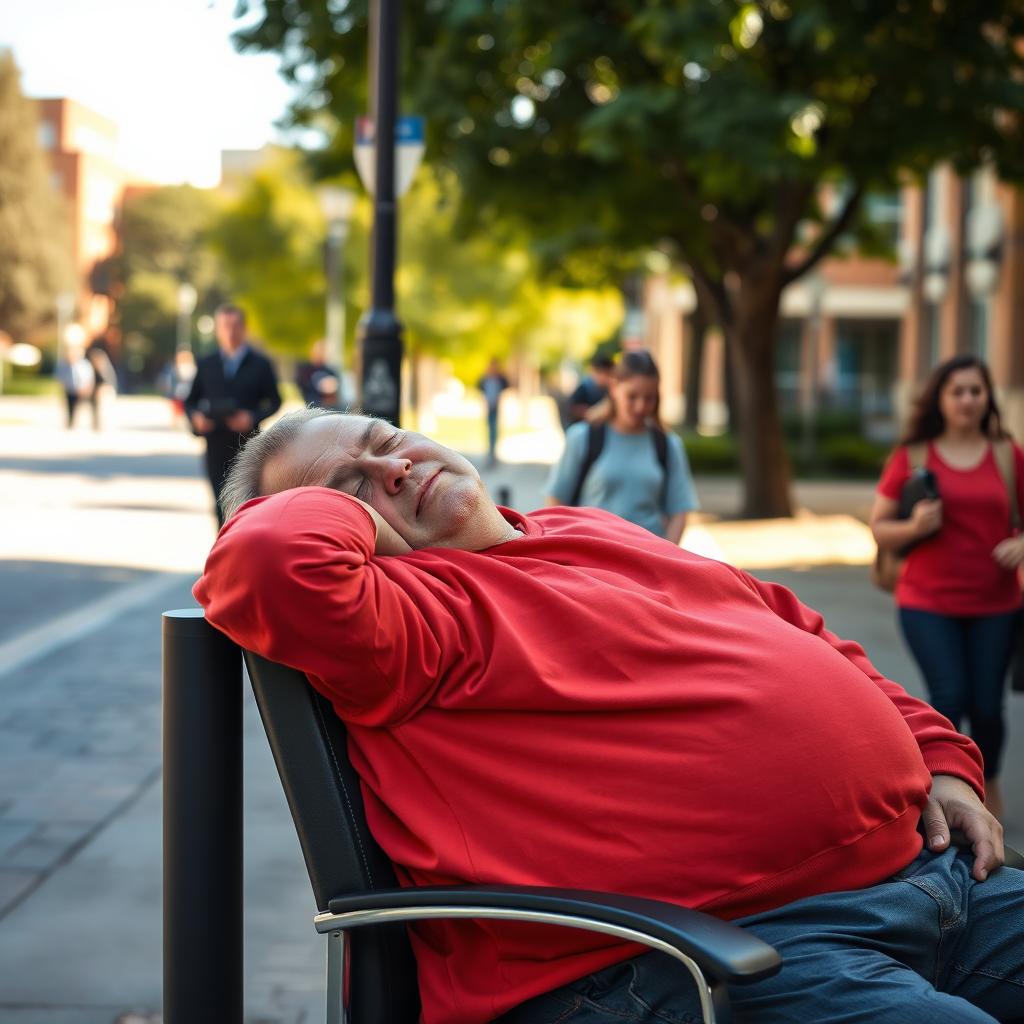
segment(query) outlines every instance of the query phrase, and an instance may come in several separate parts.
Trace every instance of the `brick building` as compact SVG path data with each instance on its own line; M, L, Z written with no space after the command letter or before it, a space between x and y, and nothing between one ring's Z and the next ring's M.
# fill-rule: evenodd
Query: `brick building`
M948 167L936 168L925 185L870 200L868 214L891 238L898 262L855 257L829 259L783 293L775 376L782 410L839 409L859 415L865 435L887 441L896 436L916 390L932 366L959 351L975 352L990 364L1010 430L1024 438L1024 192L997 181L989 169L961 179ZM695 296L689 284L674 284L663 275L648 278L644 291L644 337L663 367L665 413L671 421L681 419ZM702 370L700 420L709 431L723 428L727 420L724 398L724 346L714 331L707 339Z
M117 245L116 220L128 176L117 160L117 128L114 122L68 98L44 98L35 101L39 118L39 139L50 160L52 185L66 200L70 220L72 253L78 281L73 318L81 324L89 337L102 333L107 328L112 306L111 300L101 292L104 284L94 273L97 264L115 253Z

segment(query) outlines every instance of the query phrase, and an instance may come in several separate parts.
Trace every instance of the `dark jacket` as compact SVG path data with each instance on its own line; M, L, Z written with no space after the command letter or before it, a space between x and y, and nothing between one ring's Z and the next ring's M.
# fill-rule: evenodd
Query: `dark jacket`
M217 422L215 430L206 437L211 440L220 435L237 436L225 426L226 419L235 411L244 410L252 414L255 426L278 410L281 404L275 371L271 362L265 355L249 347L233 376L225 376L223 356L218 350L197 360L197 371L184 406L187 414L198 411Z

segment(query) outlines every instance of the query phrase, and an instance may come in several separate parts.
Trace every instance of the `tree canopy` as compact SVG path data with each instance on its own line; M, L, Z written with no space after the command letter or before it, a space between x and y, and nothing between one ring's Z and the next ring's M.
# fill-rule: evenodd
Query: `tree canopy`
M129 195L122 209L119 253L105 262L103 273L112 283L111 291L116 300L116 322L122 332L131 363L149 363L151 370L172 355L176 344L179 288L183 283L195 287L198 298L197 310L214 305L225 297L222 269L207 242L207 232L220 204L215 194L188 186L164 186Z
M990 162L1005 179L1024 180L1024 149L1017 138L1024 97L1024 1L982 0L965 5L938 0L649 0L593 0L577 5L514 3L504 0L435 1L403 6L401 85L406 109L428 115L428 160L454 169L460 183L459 232L496 234L511 223L526 228L561 272L590 268L604 256L658 246L691 273L725 334L742 414L739 429L748 514L785 514L790 510L788 474L773 386L775 334L781 293L858 224L865 194L893 188L944 160L963 170ZM315 159L325 172L350 166L353 118L366 107L367 0L241 0L239 12L257 16L235 37L242 48L279 51L287 73L306 88L292 111L295 123L324 130L328 143ZM821 185L841 182L841 202L824 209Z
M54 317L57 293L72 287L74 276L70 258L70 232L66 213L52 185L46 158L39 144L39 123L33 104L22 94L18 69L10 52L0 50L0 329L18 340Z

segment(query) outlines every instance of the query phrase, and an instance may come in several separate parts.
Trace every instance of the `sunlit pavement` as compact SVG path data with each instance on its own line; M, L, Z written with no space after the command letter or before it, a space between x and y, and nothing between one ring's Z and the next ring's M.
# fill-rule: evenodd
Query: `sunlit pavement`
M162 609L192 605L189 589L215 533L207 485L199 474L200 443L171 422L167 403L152 399L120 400L103 431L63 429L57 400L0 400L0 1024L138 1024L153 1019L160 1009L160 887L159 616ZM806 602L821 609L836 632L861 640L880 669L920 694L918 678L898 636L890 601L867 582L866 564L872 551L862 519L871 502L871 484L814 483L797 487L797 502L806 510L792 520L745 523L729 520L740 494L734 479L698 479L704 510L687 532L686 546L755 570L794 588ZM246 706L246 995L249 1020L295 1024L322 1019L322 944L309 923L314 909L297 841L252 701ZM494 494L506 489L512 504L525 510L541 506L548 465L560 451L561 433L541 406L512 423L499 447L499 465L482 471ZM1004 779L1009 798L1008 837L1024 847L1024 697L1011 703L1011 750Z

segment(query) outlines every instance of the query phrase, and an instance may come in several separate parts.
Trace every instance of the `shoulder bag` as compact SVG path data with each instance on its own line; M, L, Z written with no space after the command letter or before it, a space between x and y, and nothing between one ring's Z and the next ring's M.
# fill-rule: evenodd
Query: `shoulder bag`
M910 475L902 487L896 519L909 519L915 504L921 500L939 497L936 480L933 473L926 468L928 443L915 443L907 446ZM903 558L919 542L915 541L899 550L876 548L876 555L871 570L871 580L878 587L887 592L893 592L898 580Z

